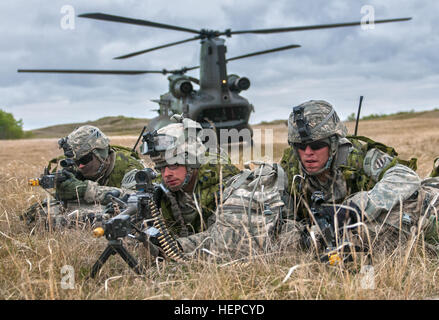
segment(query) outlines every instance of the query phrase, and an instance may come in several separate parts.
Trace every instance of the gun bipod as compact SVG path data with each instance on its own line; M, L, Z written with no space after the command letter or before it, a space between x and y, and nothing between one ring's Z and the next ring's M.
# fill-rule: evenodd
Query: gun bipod
M124 261L129 265L131 269L139 275L144 274L144 268L140 266L138 262L128 251L124 246L121 239L114 240L110 240L107 246L93 266L90 273L90 277L94 278L101 268L105 263L111 255L119 254Z

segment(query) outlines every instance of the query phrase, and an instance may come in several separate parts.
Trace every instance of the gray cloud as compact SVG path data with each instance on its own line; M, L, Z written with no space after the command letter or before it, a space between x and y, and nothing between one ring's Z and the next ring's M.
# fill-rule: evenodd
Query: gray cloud
M290 1L284 0L268 2L260 0L254 1L116 1L102 0L97 3L81 0L72 2L76 15L88 12L101 12L171 24L197 29L206 28L222 30L229 28L237 30L361 21L361 6L372 5L375 10L375 19L381 19L412 16L414 20L400 23L376 25L374 30L363 30L359 27L331 29L267 35L241 35L225 39L229 57L288 44L301 44L301 48L228 63L228 72L248 76L253 86L243 94L255 107L256 111L251 118L251 123L288 117L291 107L309 99L324 99L335 105L342 119L355 111L360 94L365 96L363 114L432 109L438 107L437 98L439 90L439 65L437 55L439 47L439 27L436 22L439 4L433 0L418 2L384 1ZM168 85L166 78L160 75L124 76L34 74L16 73L17 68L168 69L199 65L199 45L197 41L124 60L112 60L115 56L191 37L187 33L116 23L75 18L75 30L62 30L60 23L63 15L60 11L65 0L0 2L2 39L3 45L0 54L0 107L23 119L25 130L54 124L85 121L112 115L120 115L152 118L156 105L151 101L167 91ZM196 71L189 75L198 76Z

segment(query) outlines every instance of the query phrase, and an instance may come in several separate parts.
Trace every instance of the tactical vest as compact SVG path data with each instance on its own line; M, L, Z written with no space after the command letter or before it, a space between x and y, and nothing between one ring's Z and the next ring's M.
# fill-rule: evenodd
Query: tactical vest
M364 190L370 190L376 183L369 178L364 172L363 167L364 157L369 150L375 148L388 154L393 158L392 162L387 165L382 171L379 177L379 181L387 170L398 164L404 165L415 171L417 170L417 158L412 158L409 160L404 160L398 157L398 154L395 149L384 144L363 136L347 136L347 138L352 144L355 151L349 153L346 164L341 164L338 166L342 171L345 179L348 185L348 189L353 193ZM357 150L361 150L361 152L356 152ZM365 142L363 144L359 141Z
M384 144L362 136L347 136L346 138L352 145L351 147L339 148L336 161L334 165L341 173L346 183L347 191L347 196L357 192L372 189L376 183L364 172L363 165L366 154L371 149L375 148L390 155L393 159L382 171L378 180L380 180L386 171L397 164L401 164L407 166L416 171L417 167L417 158L412 158L408 161L400 158L394 148L389 147ZM285 150L281 161L281 165L287 174L288 180L288 192L291 196L296 195L303 195L309 205L311 194L303 194L304 190L303 186L304 182L299 176L305 176L301 169L300 161L291 146Z
M110 174L106 180L105 185L120 188L122 180L125 174L130 171L134 169L138 169L140 170L144 168L143 164L139 160L140 158L137 152L132 152L131 148L115 145L110 148L116 152L114 167Z
M196 234L186 238L182 238L178 240L186 253L202 247L207 249L217 257L222 257L229 260L266 253L276 249L274 241L280 227L280 218L284 203L281 198L286 185L286 177L281 167L277 164L254 161L257 166L253 171L248 167L230 179L223 193L223 204L217 208L215 224L205 232Z
M186 212L182 212L184 221L187 226L190 233L197 233L201 231L206 230L213 221L213 215L220 200L220 187L219 164L207 163L200 166L198 170L198 176L195 188L193 194L185 194L192 198L191 203L179 205ZM179 218L174 215L176 210L172 210L172 206L171 199L163 195L160 200L160 204L163 216L169 229L172 234L179 235L181 230L180 222L178 223ZM237 174L240 170L230 163L229 158L226 164L221 164L222 172L223 189L225 188L226 180L231 177ZM161 183L161 174L153 181ZM190 206L194 207L192 211L188 210Z

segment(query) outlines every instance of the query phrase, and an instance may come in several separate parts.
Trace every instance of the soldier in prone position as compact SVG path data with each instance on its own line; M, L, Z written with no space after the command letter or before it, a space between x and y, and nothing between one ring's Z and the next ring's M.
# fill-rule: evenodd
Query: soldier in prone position
M332 106L327 101L312 100L295 107L289 117L288 126L288 142L290 147L285 150L280 164L287 173L288 181L289 205L296 204L299 209L293 218L300 221L310 221L310 207L312 195L319 191L322 195L333 224L339 228L356 223L362 223L367 227L368 235L371 239L366 239L367 235L360 232L360 228L351 228L363 245L373 242L383 244L379 239L390 245L395 246L400 238L408 239L413 231L420 232L430 244L437 245L439 239L437 217L434 213L439 207L439 182L437 178L421 180L416 173L416 159L405 161L397 157L397 153L393 149L364 137L348 136L346 127L340 120ZM333 204L343 205L335 208Z
M232 165L227 154L222 151L208 149L203 143L200 138L201 125L191 119L174 117L176 123L172 123L154 132L149 132L144 135L144 145L150 146L143 149L141 154L147 154L155 164L155 169L160 173L155 181L159 184L156 194L158 206L172 235L184 237L207 229L214 221L216 208L220 200L220 185L225 185L228 178L239 173L239 169ZM222 173L222 180L220 184L220 169Z
M128 191L135 187L134 175L136 171L145 167L137 154L125 147L110 145L108 137L95 126L85 125L76 129L66 137L60 139L59 144L64 150L64 157L59 157L54 161L66 158L75 161L73 170L63 170L63 179L56 180L55 193L56 200L52 201L50 208L50 214L52 218L50 222L54 227L70 225L79 222L89 221L93 222L104 210L106 204L110 202L109 194L115 197L122 198L127 194L135 191ZM40 217L47 224L47 202L42 206L37 203L30 207L23 216L31 226Z

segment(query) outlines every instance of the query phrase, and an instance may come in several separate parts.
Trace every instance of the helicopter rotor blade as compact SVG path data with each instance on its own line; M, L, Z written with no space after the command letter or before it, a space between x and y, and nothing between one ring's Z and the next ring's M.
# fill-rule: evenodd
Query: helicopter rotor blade
M168 47L180 44L187 42L196 40L201 39L201 36L197 36L192 38L191 38L175 42L148 49L131 53L113 58L114 59L124 59L128 58L142 54L152 51Z
M295 45L291 45L275 48L271 49L247 54L226 59L226 62L230 61L258 55L260 55L274 52L279 51L297 48L302 47L299 45L297 45L293 44Z
M361 25L363 22L349 22L345 23L330 24L316 25L306 26L292 27L278 28L262 29L248 30L234 31L230 31L230 34L243 34L247 33L266 34L271 33L288 32L299 31L319 29L330 28L345 27ZM394 19L376 20L372 22L376 24L381 23L398 22L403 21L407 21L413 19L410 17L408 18L400 18Z
M91 74L124 75L134 75L151 73L162 74L166 74L170 72L166 69L160 70L95 70L73 69L18 69L17 72L36 73L57 73L80 74Z
M112 15L101 13L87 13L78 15L78 17L100 20L116 22L131 24L145 26L153 27L172 30L187 32L198 34L201 32L198 30L160 23L152 22L152 21L129 18L120 16Z

